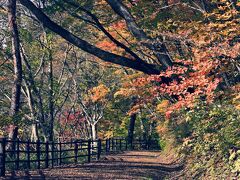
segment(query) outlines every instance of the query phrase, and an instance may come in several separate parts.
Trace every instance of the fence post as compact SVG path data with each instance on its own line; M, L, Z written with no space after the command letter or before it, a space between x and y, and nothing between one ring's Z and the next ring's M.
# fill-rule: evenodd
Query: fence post
M71 148L73 145L73 139L71 137L70 143L71 141L70 146Z
M108 146L108 150L110 153L111 149L111 138L109 138L108 143L109 141Z
M120 147L119 148L121 152L122 148L122 139L120 138L119 144L120 142Z
M131 149L132 151L134 149L133 140L133 138L130 143Z
M101 145L101 139L98 139L98 149L97 160L101 159L100 158L101 152L102 149L100 148L102 148Z
M74 154L75 158L74 156L74 162L77 163L78 161L78 147L77 140L75 140L74 143Z
M52 141L52 148L51 152L52 158L52 167L54 167L54 141Z
M112 151L114 151L114 138L111 138L112 144Z
M45 168L48 168L49 162L49 144L47 140L45 146L45 151L46 155L45 158L46 156L45 161Z
M79 142L79 146L80 146L79 150L82 150L79 152L84 152L83 148L85 145L82 138L81 140L80 138Z
M129 139L125 138L125 150L129 149L128 148L128 140Z
M62 144L60 140L59 145L59 165L63 164L62 163Z
M89 139L88 142L88 162L92 161L91 160L91 139Z
M108 138L108 152L112 151L111 150L110 147L111 149L111 140L112 139Z
M106 139L105 142L105 151L107 154L108 150L108 139Z
M30 158L30 140L28 140L27 143L26 147L27 146L26 148L27 152L27 165L28 169L31 169Z
M147 143L147 150L151 149L150 148L150 138L148 138Z
M140 136L139 141L139 150L141 150L142 146L142 140Z
M6 138L2 138L1 141L1 145L0 160L0 175L1 177L5 176L5 165L6 151Z
M15 160L16 170L19 170L19 164L20 158L19 160L20 156L20 152L19 143L20 143L18 137L16 140L16 149L17 147L16 152L16 159Z
M38 138L37 143L37 169L40 169L40 141Z
M82 139L79 140L79 144L78 149L81 151L79 152L84 152L83 148L83 144L84 144Z
M118 139L116 137L115 142L115 151L119 150L118 149L118 140L117 142Z

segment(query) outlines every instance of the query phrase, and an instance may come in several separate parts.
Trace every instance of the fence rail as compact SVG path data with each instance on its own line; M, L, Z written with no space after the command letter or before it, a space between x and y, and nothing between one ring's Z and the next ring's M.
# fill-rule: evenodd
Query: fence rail
M27 169L37 169L53 167L58 166L65 164L84 162L90 162L95 159L95 160L99 160L100 156L107 153L129 150L141 150L160 149L159 145L157 140L148 140L136 139L130 142L129 142L124 138L114 138L102 140L101 139L95 140L87 140L81 139L68 142L41 142L39 141L35 142L15 140L15 141L2 138L0 141L0 176L5 176L6 171L18 170Z

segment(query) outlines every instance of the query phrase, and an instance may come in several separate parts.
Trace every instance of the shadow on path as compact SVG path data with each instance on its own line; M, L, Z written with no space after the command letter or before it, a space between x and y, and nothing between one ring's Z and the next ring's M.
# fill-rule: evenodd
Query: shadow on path
M134 151L129 151L121 154L109 155L104 157L99 161L88 163L81 165L70 165L56 168L52 169L48 169L36 171L25 171L12 173L7 176L6 179L90 179L152 179L161 179L170 178L180 173L184 166L177 164L172 163L170 164L162 163L163 161L160 156L160 152Z

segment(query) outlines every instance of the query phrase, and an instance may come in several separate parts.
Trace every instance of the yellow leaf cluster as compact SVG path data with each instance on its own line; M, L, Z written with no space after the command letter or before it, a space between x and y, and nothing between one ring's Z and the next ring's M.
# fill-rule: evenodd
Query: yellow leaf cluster
M0 130L0 137L3 137L4 135L4 131L2 130Z
M156 110L161 113L165 113L167 109L169 106L169 101L168 100L164 100L159 104L157 105Z
M129 89L127 88L120 88L119 91L117 91L114 95L114 97L120 96L124 96L125 97L129 96L133 94L134 90L130 88Z
M99 0L95 1L95 3L96 7L98 5L107 5L107 2L104 0Z
M113 136L113 130L109 130L104 132L102 131L98 133L100 134L98 134L100 138L106 139L107 138L112 138Z
M236 109L240 110L240 94L236 96L233 100L233 104L234 104Z
M127 114L130 115L134 114L139 113L142 106L141 104L137 104L135 105L129 110Z
M6 9L0 8L0 15L7 15L7 13Z
M157 132L161 135L166 134L167 133L169 129L168 128L167 122L165 122L158 124L158 126L156 128Z
M136 72L138 73L134 73L129 75L125 75L122 79L124 81L126 81L126 79L129 83L129 80L135 80L135 79L143 76L144 74L141 72Z

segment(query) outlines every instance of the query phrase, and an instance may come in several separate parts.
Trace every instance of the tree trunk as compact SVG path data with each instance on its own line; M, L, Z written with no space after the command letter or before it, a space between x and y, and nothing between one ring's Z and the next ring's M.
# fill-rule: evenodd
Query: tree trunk
M36 142L39 138L38 131L38 127L37 123L33 123L35 124L32 124L31 138L31 142Z
M32 116L34 120L38 119L39 121L39 128L43 129L42 130L43 136L47 139L48 129L45 125L45 119L43 103L43 99L41 95L40 90L36 87L36 83L34 79L32 69L29 63L28 62L26 57L24 53L24 49L22 49L22 59L25 64L28 71L27 74L28 74L28 78L26 81L26 87L28 94L29 97L28 98L30 110L32 112ZM34 94L37 99L35 102L34 102L33 98ZM35 108L34 109L34 104L37 107ZM33 91L33 95L31 91L31 89Z
M92 135L92 139L95 140L98 138L97 135L97 125L96 124L92 124L91 127Z
M133 114L130 116L130 120L128 132L128 143L130 143L131 144L133 140L134 134L134 130L136 118L136 114Z
M30 119L33 123L31 129L32 129L31 131L31 135L30 139L32 142L36 142L39 138L38 133L38 126L36 122L36 113L34 107L34 103L35 105L34 101L33 96L32 94L30 85L24 80L23 82L24 82L26 90L26 97L27 99L30 112Z
M11 140L16 140L18 135L18 126L12 125L10 125L9 139ZM9 142L9 144L7 144L7 149L10 150L10 154L9 152L10 157L13 157L14 153L16 148L15 149L16 145L16 142L14 141L13 142Z
M149 128L148 139L151 139L152 137L154 126L154 122L151 122Z
M48 86L49 92L48 97L49 95L48 99L49 115L49 125L50 123L49 130L49 141L53 141L54 139L54 134L53 130L54 126L54 110L53 93L53 73L52 60L52 56L50 51L49 54L50 52L49 56L49 60L48 75Z
M141 118L141 122L140 120L141 124L141 126L142 136L143 140L147 140L147 132L146 128L144 124L145 124L144 119L145 118Z
M97 147L97 141L96 141L98 137L97 136L97 124L92 124L91 127L91 131L92 135L91 133L92 137L93 143L92 142L93 147ZM94 152L93 148L91 151Z
M17 126L19 117L18 116L20 105L21 86L22 80L22 65L20 51L20 45L19 34L17 25L16 20L16 0L8 0L8 15L9 31L11 32L12 46L12 50L14 69L14 78L12 90L11 101L11 106L9 114L12 118L14 123L13 128L12 127L9 134L9 138L14 140L17 138L18 134L18 128Z

